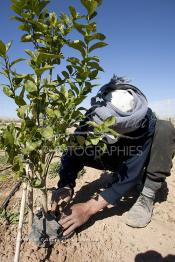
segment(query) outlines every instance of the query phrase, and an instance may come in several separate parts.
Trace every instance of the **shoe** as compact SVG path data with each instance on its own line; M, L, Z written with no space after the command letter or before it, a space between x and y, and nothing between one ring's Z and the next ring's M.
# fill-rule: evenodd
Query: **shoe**
M148 225L151 220L152 214L153 213L154 199L152 198L150 198L142 194L141 194L134 205L132 207L128 212L127 215L126 224L131 227L138 228L142 228Z

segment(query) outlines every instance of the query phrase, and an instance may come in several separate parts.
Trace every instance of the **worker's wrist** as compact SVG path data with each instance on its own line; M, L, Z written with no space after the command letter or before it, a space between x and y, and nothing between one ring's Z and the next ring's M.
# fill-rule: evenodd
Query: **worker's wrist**
M61 188L69 189L71 192L71 198L74 194L74 188L72 184L68 184L64 185L58 184L58 189Z
M75 181L71 182L62 180L59 180L58 185L57 183L58 188L67 187L67 186L73 189L74 189L75 185Z
M95 214L99 211L106 207L107 207L108 203L109 204L102 196L99 195L95 198L93 198L86 202L87 207L87 211L89 214L91 216Z

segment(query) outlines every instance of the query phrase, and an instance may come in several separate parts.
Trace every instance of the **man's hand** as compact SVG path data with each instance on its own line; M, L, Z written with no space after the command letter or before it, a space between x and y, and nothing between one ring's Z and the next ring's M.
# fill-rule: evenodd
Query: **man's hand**
M52 195L52 204L51 209L54 214L58 209L61 213L63 210L67 205L70 201L72 197L73 191L74 190L67 186L66 187L60 188L54 191Z
M71 213L71 214L67 216L63 216L61 220L58 222L61 224L65 231L64 230L63 236L67 235L72 232L78 227L87 222L90 217L90 214L88 205L85 203L78 203L80 204L76 204L71 207L69 212Z
M65 231L64 231L63 235L65 236L69 234L77 228L79 227L88 221L91 216L96 213L100 210L108 205L108 203L100 196L99 195L97 200L93 199L90 200L84 203L81 203L73 205L70 209L70 212L71 214L67 216L63 216L59 222L63 227Z

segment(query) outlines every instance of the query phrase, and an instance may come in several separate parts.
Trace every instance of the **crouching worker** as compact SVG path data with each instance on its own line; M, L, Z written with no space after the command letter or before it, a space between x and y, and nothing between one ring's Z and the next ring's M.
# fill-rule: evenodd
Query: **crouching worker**
M111 170L114 174L112 184L101 192L97 197L91 199L84 203L75 204L70 207L70 214L63 216L59 222L64 227L64 237L68 236L77 228L84 224L93 215L104 208L109 204L113 205L141 180L144 185L136 202L128 212L126 223L132 227L145 227L151 220L156 191L160 189L167 176L169 176L172 165L172 158L175 151L175 128L167 121L157 120L151 109L148 106L147 100L144 94L136 87L125 82L121 79L114 77L109 83L102 87L96 96L92 99L91 106L86 115L85 120L76 131L84 133L88 132L87 120L95 121L98 125L110 116L115 116L117 120L116 125L112 127L122 135L118 139L106 134L103 138L103 142L106 143L108 150L99 156L96 156L96 146L92 146L88 149L92 152L88 155L88 151L78 147L75 151L68 148L62 157L60 171L59 169L60 178L57 189L52 196L52 210L54 213L57 209L63 210L66 203L70 201L73 196L76 178L78 173L84 166L88 166L103 170Z

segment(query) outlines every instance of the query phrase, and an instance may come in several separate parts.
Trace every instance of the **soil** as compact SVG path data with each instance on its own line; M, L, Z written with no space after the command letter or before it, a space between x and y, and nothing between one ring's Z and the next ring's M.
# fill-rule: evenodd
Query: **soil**
M21 248L20 261L25 262L29 261L36 262L40 261L61 262L65 261L68 262L115 262L157 262L161 261L170 262L175 262L175 210L174 206L175 202L175 158L174 160L174 167L172 170L172 174L167 180L158 194L157 197L152 220L148 226L142 229L134 229L125 225L125 219L126 213L135 201L137 197L135 190L130 193L113 207L111 206L100 212L90 219L87 224L81 227L71 239L61 242L57 242L54 247L49 249L39 248L28 242L27 235L27 224L24 225L23 234L23 239ZM83 202L89 199L95 192L99 192L102 187L110 181L111 175L91 168L87 168L85 173L77 182L75 193L74 203ZM0 226L0 262L9 262L13 261L17 228L17 225L6 225L5 223ZM12 209L13 204L20 202L21 193L20 191L15 194L9 207ZM58 178L48 180L49 195L53 187L56 186ZM4 195L1 188L1 196Z

